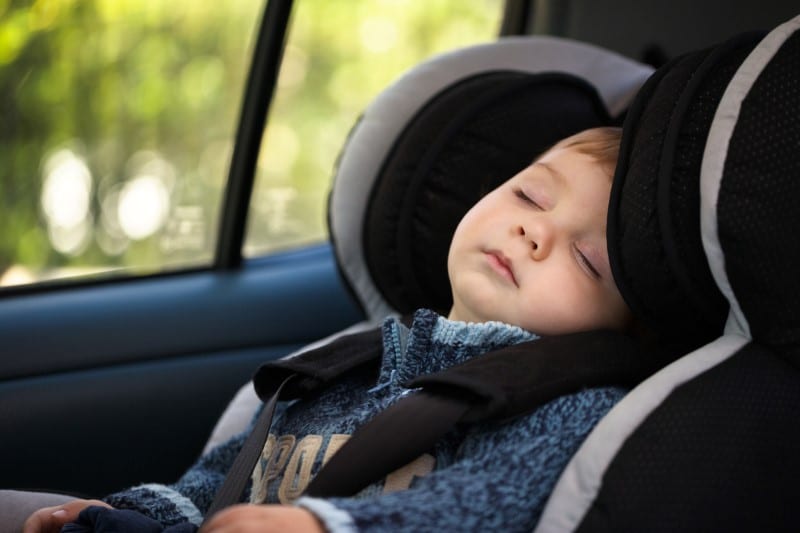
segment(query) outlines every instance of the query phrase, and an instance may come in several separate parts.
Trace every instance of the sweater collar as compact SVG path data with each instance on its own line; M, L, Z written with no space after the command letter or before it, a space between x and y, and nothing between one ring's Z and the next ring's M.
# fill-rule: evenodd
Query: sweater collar
M401 385L421 375L437 372L466 361L483 353L503 347L539 338L535 335L518 327L499 322L471 323L452 321L428 309L420 309L414 313L411 328L406 327L398 318L387 318L383 324L384 357L378 383Z

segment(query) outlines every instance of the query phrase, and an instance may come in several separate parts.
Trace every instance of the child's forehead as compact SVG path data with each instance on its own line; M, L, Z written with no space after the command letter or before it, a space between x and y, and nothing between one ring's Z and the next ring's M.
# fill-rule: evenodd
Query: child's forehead
M603 167L600 161L596 156L592 154L572 146L565 147L555 147L549 150L533 161L531 163L528 168L543 170L557 178L562 179L568 178L571 172L577 169L599 169Z
M546 159L540 159L533 162L528 168L530 171L527 177L538 176L543 176L551 179L559 184L566 183L567 179L561 169L550 161Z
M528 168L547 168L551 173L556 172L560 173L561 177L569 177L576 169L582 169L581 175L585 174L587 170L598 169L610 184L613 179L615 168L614 164L610 165L595 153L585 149L586 147L580 144L570 144L565 146L556 145L532 161Z

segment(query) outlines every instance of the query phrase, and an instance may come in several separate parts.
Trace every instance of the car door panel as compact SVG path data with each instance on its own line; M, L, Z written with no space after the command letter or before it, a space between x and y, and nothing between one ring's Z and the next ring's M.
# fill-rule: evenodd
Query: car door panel
M143 481L171 481L196 458L219 415L238 388L247 381L260 362L278 357L357 321L362 316L342 286L328 245L250 262L239 271L189 273L7 298L0 303L0 427L3 433L0 452L14 461L0 473L0 486L18 488L45 488L95 495Z

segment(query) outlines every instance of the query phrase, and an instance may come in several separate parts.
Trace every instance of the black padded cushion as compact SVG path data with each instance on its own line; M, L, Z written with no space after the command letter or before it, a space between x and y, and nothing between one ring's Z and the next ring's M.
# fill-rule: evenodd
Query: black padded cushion
M763 34L746 34L714 48L685 55L664 66L651 77L637 96L626 118L619 161L613 184L608 223L609 253L612 271L623 296L637 317L664 339L678 339L688 347L697 346L719 335L727 315L727 304L713 280L701 243L699 213L699 177L705 142L718 103L726 86L743 60L761 38Z
M800 220L800 32L796 32L783 45L759 76L744 101L731 139L721 184L718 217L720 242L725 252L728 277L749 324L753 338L771 346L800 365L800 249L798 245Z
M463 214L484 195L526 166L539 154L559 140L586 128L611 124L611 119L594 88L575 76L558 73L528 73L501 71L469 77L447 88L436 96L409 122L389 154L376 180L369 202L364 229L364 248L370 273L381 293L391 305L404 314L421 306L444 312L448 311L452 303L446 265L450 239Z
M694 272L704 255L699 241L699 167L714 112L725 118L713 135L705 155L723 163L716 199L716 220L725 273L753 340L721 363L678 386L629 435L603 473L601 487L576 531L584 532L761 531L796 531L800 436L797 414L800 410L800 282L797 272L800 256L796 233L800 227L800 71L800 32L795 31L761 70L754 66L769 57L772 46L762 46L750 57L762 34L742 36L713 49L684 56L657 72L630 111L628 129L610 212L614 216L612 264L623 283L625 296L663 332L680 337L688 329L701 336L726 316L706 272ZM716 346L684 358L683 373L701 357L715 356ZM736 70L736 80L724 99L726 107L717 112L718 102ZM721 133L734 122L729 143ZM731 95L746 95L739 109ZM715 165L706 168L710 184ZM753 61L739 70L747 56Z
M667 403L657 408L626 442L603 477L603 489L578 528L579 532L623 532L734 531L797 531L797 474L800 470L800 426L795 422L800 408L800 375L796 369L767 349L751 343L725 362L675 390Z

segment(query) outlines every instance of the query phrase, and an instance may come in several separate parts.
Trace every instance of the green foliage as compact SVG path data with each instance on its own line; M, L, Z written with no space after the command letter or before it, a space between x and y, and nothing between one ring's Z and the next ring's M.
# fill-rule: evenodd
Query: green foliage
M0 131L0 196L4 205L0 213L0 271L11 265L23 265L36 277L47 277L66 267L88 268L109 267L161 268L165 263L197 260L210 254L227 162L201 167L209 149L215 158L230 153L217 147L231 142L249 58L250 41L261 9L257 2L204 3L191 0L38 0L34 2L0 2L0 103L4 126ZM150 152L151 158L167 161L174 169L159 176L171 197L170 215L189 204L202 210L202 237L189 246L162 247L168 224L138 242L121 232L115 206L108 203L141 169L134 168L136 159ZM40 202L48 157L64 148L85 162L91 174L91 200L82 228L57 228L42 209ZM56 246L53 234L63 230L84 233L77 244Z
M396 0L350 1L303 0L296 2L288 44L265 138L250 216L246 252L251 255L326 238L325 207L335 160L349 130L371 99L406 70L434 54L496 38L503 6L501 0Z
M261 15L259 1L200 2L193 0L0 0L0 226L0 270L23 267L30 280L114 268L148 271L207 263L213 252L219 210L254 34ZM324 205L334 160L350 126L368 101L401 72L432 53L494 37L502 6L500 0L297 0L286 54L264 144L251 211L247 249L256 254L325 238Z

